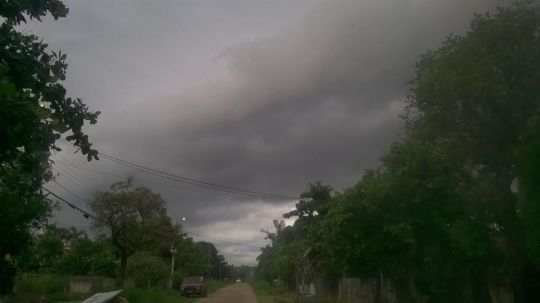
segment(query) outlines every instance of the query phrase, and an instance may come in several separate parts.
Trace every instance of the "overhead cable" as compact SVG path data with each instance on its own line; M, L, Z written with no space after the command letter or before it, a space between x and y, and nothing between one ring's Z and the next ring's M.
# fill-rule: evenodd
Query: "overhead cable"
M129 167L148 174L175 181L209 189L216 191L238 194L246 196L273 199L298 200L299 197L284 194L270 193L245 189L226 185L219 184L183 176L156 169L130 161L122 159L118 157L109 155L102 152L98 152L100 157L118 164ZM75 147L71 142L61 139L57 141L69 146Z

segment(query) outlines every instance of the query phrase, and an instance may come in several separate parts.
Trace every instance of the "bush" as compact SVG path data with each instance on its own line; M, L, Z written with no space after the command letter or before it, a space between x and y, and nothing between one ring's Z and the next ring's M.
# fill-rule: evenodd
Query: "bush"
M62 274L99 276L114 277L117 270L117 265L114 260L114 256L110 248L102 242L98 241L93 241L89 239L83 238L73 242L71 247L60 260L57 265L57 271Z
M135 255L130 259L128 267L128 274L133 280L136 286L142 288L159 285L161 281L163 283L168 279L168 267L162 260L155 256L150 255L146 253L141 253Z
M16 282L15 289L16 292L32 293L44 295L48 295L60 293L66 293L69 289L69 278L65 276L52 275L46 274L24 274L19 276Z

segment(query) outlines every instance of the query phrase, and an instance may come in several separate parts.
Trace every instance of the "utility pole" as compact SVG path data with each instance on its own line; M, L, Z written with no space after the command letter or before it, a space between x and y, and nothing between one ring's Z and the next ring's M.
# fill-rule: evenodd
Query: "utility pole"
M208 258L209 264L208 262L209 268L209 279L215 277L212 277L213 268L212 264L211 251L211 247L212 246L208 245Z
M177 249L172 246L171 245L170 251L172 255L171 266L170 275L168 283L168 288L172 288L173 286L174 267L175 261L175 256L177 252Z
M171 263L170 276L168 282L167 280L168 288L173 288L174 267L175 261L175 256L177 252L177 250L174 246L174 241L171 245L170 251L172 256ZM186 217L182 217L181 219L182 221L186 221L187 220ZM176 223L177 221L178 226L181 226L179 221L177 219Z

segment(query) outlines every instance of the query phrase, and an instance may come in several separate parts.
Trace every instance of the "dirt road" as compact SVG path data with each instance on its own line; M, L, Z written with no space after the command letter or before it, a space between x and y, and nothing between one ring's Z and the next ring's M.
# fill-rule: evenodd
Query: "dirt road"
M257 303L256 297L253 291L249 285L245 283L237 283L225 287L210 295L206 298L199 299L197 302L200 303Z

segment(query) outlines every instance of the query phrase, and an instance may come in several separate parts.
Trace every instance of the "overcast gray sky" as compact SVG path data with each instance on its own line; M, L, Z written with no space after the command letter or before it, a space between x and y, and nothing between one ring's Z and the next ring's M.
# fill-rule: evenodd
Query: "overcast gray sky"
M230 186L280 194L299 195L309 182L320 180L340 189L357 181L365 170L376 166L379 158L400 135L399 115L403 111L408 82L413 76L413 64L420 54L437 46L450 33L463 33L474 12L481 12L509 2L504 0L443 0L271 1L178 1L93 0L89 1L65 1L71 12L68 17L55 22L48 17L43 23L32 23L25 29L40 35L51 47L67 53L69 66L66 84L69 95L80 97L94 110L102 111L98 125L86 128L98 150L160 170ZM294 201L256 199L220 193L147 175L105 160L88 163L69 148L55 155L57 182L84 199L113 182L128 176L162 194L173 219L188 217L184 228L197 239L212 241L231 263L254 265L259 247L266 244L259 229L271 229L273 219L294 207ZM77 213L64 206L54 218L59 224L87 227L88 223ZM49 188L69 200L82 205L82 201L55 184L49 184Z

